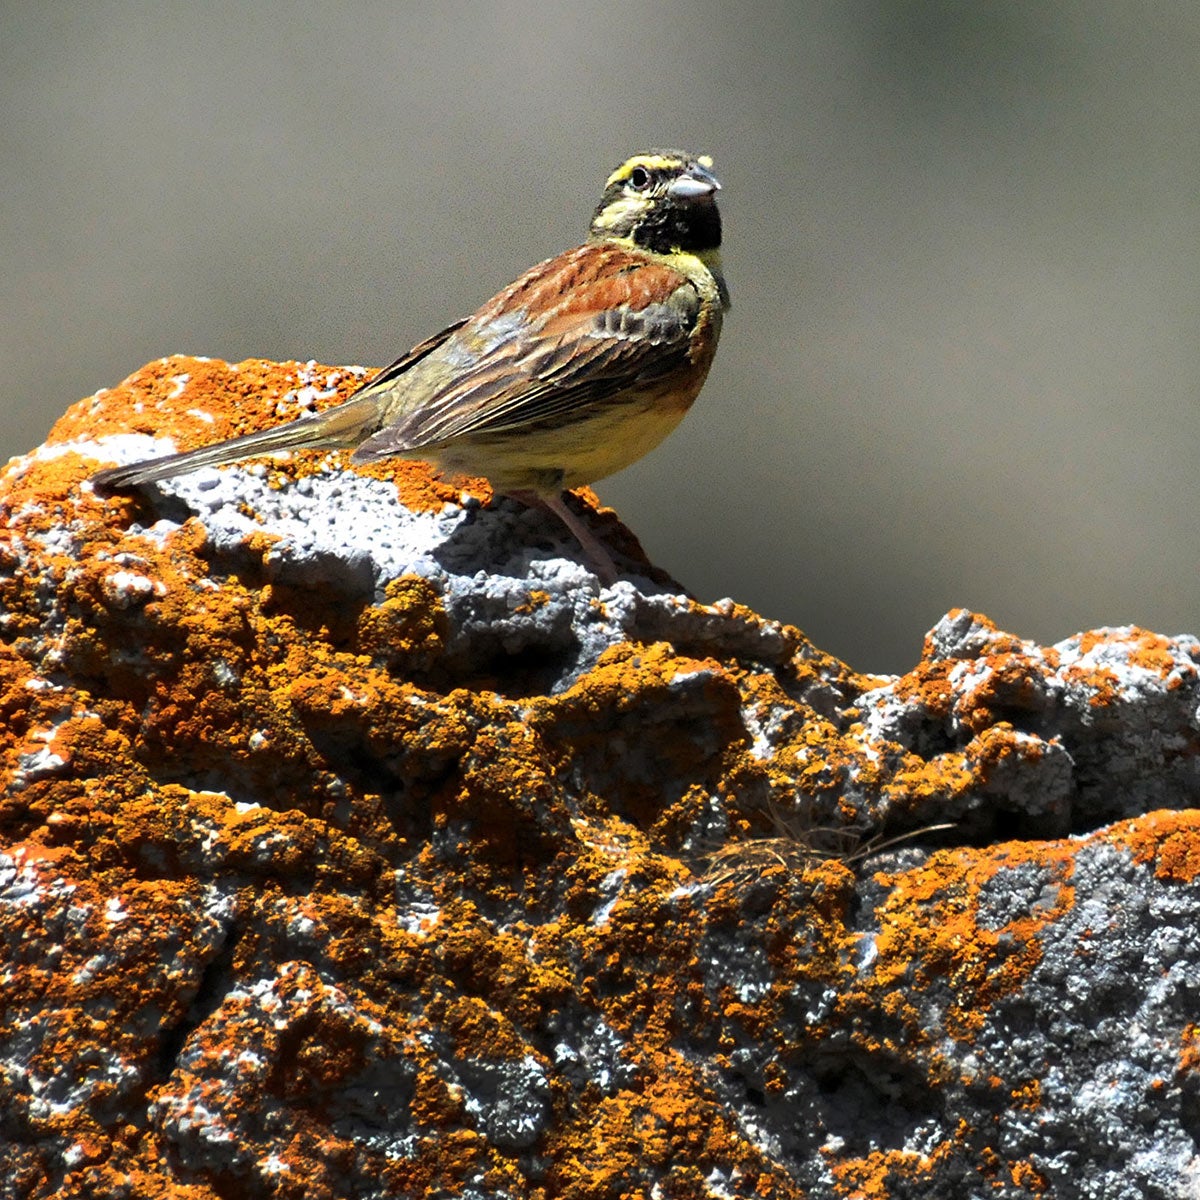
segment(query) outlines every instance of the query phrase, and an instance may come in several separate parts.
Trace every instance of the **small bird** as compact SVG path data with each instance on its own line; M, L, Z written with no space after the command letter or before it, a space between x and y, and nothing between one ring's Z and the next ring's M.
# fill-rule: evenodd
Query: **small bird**
M720 265L721 222L715 199L719 186L709 157L659 149L634 155L609 175L585 243L533 267L475 311L412 348L338 406L281 425L190 451L103 470L91 481L101 489L119 490L262 454L296 449L353 448L352 461L363 463L394 457L427 461L441 474L487 476L495 492L554 512L574 534L605 585L618 577L608 551L564 502L562 492L618 472L651 450L676 426L698 395L714 356L729 296Z

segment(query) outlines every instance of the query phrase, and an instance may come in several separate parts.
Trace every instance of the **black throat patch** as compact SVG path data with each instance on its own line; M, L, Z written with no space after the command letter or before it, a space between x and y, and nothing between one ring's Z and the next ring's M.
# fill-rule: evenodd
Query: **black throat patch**
M721 242L721 219L715 202L707 200L658 204L637 222L631 235L635 243L657 253L669 253L675 249L695 253L718 248Z

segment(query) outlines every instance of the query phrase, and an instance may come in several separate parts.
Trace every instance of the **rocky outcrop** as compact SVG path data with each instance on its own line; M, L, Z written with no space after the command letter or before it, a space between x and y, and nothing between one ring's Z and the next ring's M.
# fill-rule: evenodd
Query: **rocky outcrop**
M1123 627L1039 648L960 610L938 623L913 671L898 678L862 677L788 628L731 603L699 604L646 564L633 538L586 493L577 501L628 574L603 591L553 520L490 497L483 481L436 482L417 465L351 471L337 454L208 471L127 497L99 497L85 481L100 465L242 432L349 393L357 374L313 365L165 359L70 409L43 448L11 462L0 483L0 1174L5 1197L240 1197L1182 1197L1200 1190L1200 839L1198 733L1200 642Z

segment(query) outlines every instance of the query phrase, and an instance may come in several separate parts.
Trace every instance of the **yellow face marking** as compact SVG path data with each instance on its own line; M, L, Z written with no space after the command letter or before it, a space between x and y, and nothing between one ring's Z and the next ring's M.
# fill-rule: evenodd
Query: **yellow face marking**
M592 224L593 230L607 230L617 228L628 228L634 220L649 208L649 200L643 195L624 195L606 205L595 217Z
M606 189L629 178L634 169L641 167L650 172L665 170L680 166L683 162L678 157L656 154L641 154L628 159L609 176L605 185ZM702 159L696 159L701 165L705 165Z

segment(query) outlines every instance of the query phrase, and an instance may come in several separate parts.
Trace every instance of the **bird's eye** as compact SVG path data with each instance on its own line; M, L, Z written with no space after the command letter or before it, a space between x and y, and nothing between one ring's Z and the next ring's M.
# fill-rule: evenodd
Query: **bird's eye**
M638 166L631 171L629 177L629 185L636 190L643 190L650 184L650 174L645 168Z

